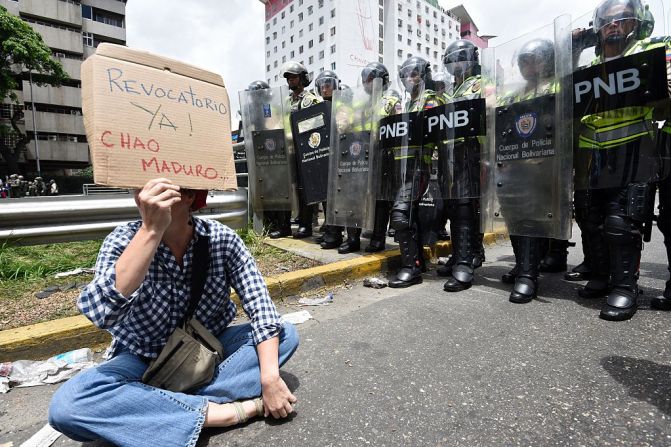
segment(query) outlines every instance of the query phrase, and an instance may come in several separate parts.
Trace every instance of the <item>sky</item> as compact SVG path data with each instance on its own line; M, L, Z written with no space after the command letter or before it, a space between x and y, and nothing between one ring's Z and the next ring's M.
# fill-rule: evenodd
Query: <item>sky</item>
M252 80L265 79L264 20L264 5L257 0L128 0L126 12L127 44L131 47L149 51L183 61L221 74L228 89L232 110L238 110L238 91L243 90ZM598 4L598 0L461 0L439 0L445 9L463 3L480 31L480 35L495 35L499 37L490 43L497 45L549 23L556 17L563 14L570 14L575 17L587 14ZM237 118L233 116L233 128L237 126Z

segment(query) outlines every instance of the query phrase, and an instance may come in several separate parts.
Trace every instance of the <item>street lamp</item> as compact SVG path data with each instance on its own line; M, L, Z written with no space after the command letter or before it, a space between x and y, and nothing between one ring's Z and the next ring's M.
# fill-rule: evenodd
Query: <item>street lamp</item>
M30 68L29 73L30 94L31 100L31 108L33 124L33 128L35 147L35 151L37 172L37 176L41 178L41 171L39 153L39 149L37 135L35 113L35 102L33 93L32 71Z

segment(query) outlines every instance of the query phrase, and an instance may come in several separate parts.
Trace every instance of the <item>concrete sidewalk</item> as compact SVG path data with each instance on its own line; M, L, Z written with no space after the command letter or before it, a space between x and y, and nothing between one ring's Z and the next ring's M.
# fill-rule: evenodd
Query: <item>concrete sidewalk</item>
M366 244L362 244L362 251L346 255L339 255L336 250L323 250L310 239L297 240L289 238L267 241L271 245L302 256L324 262L324 265L265 278L272 299L279 303L286 298L324 287L336 287L361 278L375 275L392 267L398 262L400 254L397 248L374 254L365 254L363 248ZM97 346L111 341L108 333L94 327L86 317L80 315L18 328L0 331L0 362L22 359L41 359L84 346ZM433 256L446 256L451 250L451 242L439 242L434 253L424 250L427 258ZM486 234L485 243L490 244L503 236L494 234Z

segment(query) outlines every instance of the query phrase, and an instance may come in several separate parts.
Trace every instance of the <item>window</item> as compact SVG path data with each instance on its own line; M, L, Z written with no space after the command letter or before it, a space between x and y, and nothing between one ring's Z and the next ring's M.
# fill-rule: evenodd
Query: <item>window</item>
M331 18L334 18L336 15L336 11L335 9L336 8L332 9L330 14Z
M319 58L320 60L324 59L324 52L323 50L319 52Z
M312 48L314 46L313 44L313 40L311 40L313 39L309 40L308 44L308 48Z
M270 56L270 51L267 51L266 54L266 58L269 58Z
M303 50L304 48L302 44L300 47L299 45L299 54L302 54L303 52Z
M286 61L286 55L282 56L282 63L285 63Z
M379 41L379 48L378 52L381 56L383 53L383 41L381 38Z
M319 25L323 25L324 23L324 18L322 15L319 19Z
M384 22L384 11L381 7L379 10L379 20L380 22Z
M445 17L443 16L441 16L441 23L444 23L445 21Z
M336 51L336 46L334 43L330 48L331 55L332 53L333 55Z
M313 31L313 23L310 23L308 29L309 31Z
M418 29L417 32L417 36L420 37L422 36L422 32L421 29Z
M303 37L303 29L299 30L299 38L302 37Z
M402 42L402 35L400 34L399 33L397 37L399 42Z
M286 41L283 41L281 46L283 47L281 48L285 48L286 46Z
M274 80L277 84L278 79L278 75L275 75L274 78Z
M331 65L331 70L336 70L336 64L334 61Z
M299 5L300 7L303 3L303 0L299 0Z
M434 45L438 45L438 40L439 39L435 38L433 40Z
M294 42L294 38L293 34L290 38L290 43L293 43Z
M266 31L268 31L270 28L270 24L268 23L267 22L265 27ZM82 6L84 6L83 4Z
M290 23L290 28L293 28L294 26L294 22L295 24L294 20L291 20Z
M408 14L407 14L409 18L412 17L412 12L409 8L408 10Z
M321 8L324 6L324 0L319 0L318 3L318 7Z
M380 39L383 39L384 37L384 32L383 25L381 24L379 24L379 35Z
M270 64L268 64L267 67L266 71L269 72L271 68Z
M407 44L408 46L412 45L412 43L411 39L407 39Z
M266 37L266 44L269 44L270 42L270 37L268 37L270 36Z
M275 68L279 67L278 66L278 62L279 61L275 60L273 66Z
M273 18L273 25L276 25L277 23L277 18L275 18L277 17Z
M284 26L282 26L282 34L285 34L286 30L286 27Z
M403 23L402 19L398 19L397 22L399 28L401 28L403 24Z
M310 56L308 60L308 62L309 64L313 64L314 62L314 56Z
M281 15L281 19L284 19L285 17L285 11L282 11Z
M437 18L437 12L435 11L433 11L433 17L436 18Z
M324 40L324 33L321 33L319 36L319 42L323 42Z
M402 51L400 48L398 51L397 49L397 55L398 57L402 57L403 52Z
M273 40L276 40L277 36L277 32L273 32Z
M381 8L382 7L384 6L384 0L379 0L379 4Z
M335 26L330 29L330 34L331 36L335 36L336 32L336 30Z
M417 43L416 46L417 46L417 50L420 51L421 51L421 43Z
M299 22L303 21L303 13L299 13L298 16L298 18Z
M82 10L82 18L91 20L92 18L92 10L91 6L82 4L81 6Z
M407 31L411 33L412 31L412 27L409 23L407 26Z
M441 47L444 51L446 49L446 45L445 42L443 42L441 43Z
M293 13L294 9L293 3L291 6L290 4L290 13Z
M308 9L308 15L312 15L313 13L313 6L309 6Z
M433 54L434 59L437 59L438 57L438 52L436 51L434 51Z
M290 53L290 57L292 60L295 56L295 52L293 49Z
M277 46L275 46L273 50L273 53L277 53Z
M83 41L83 45L85 46L92 47L94 46L93 38L93 34L88 32L82 32Z
M401 4L399 2L398 7L398 11L402 11L403 8Z

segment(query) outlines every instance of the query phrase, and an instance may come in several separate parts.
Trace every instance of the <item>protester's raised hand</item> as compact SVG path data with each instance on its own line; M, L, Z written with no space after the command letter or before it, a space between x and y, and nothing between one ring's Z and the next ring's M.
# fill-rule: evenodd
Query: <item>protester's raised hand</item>
M140 212L143 224L147 230L161 234L163 234L170 224L172 218L171 211L171 207L180 202L181 198L180 190L179 186L173 184L170 180L163 178L149 180L143 188L135 193L135 200Z
M262 395L264 407L264 416L272 415L276 419L285 418L294 411L292 404L297 403L297 398L291 393L286 384L280 376L277 376L274 380L269 383L263 383L262 388Z

